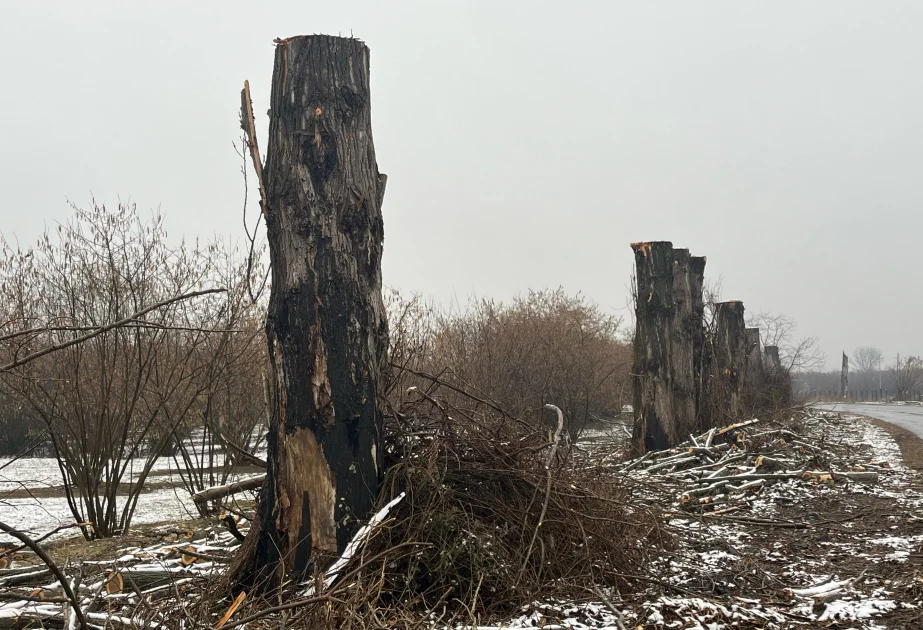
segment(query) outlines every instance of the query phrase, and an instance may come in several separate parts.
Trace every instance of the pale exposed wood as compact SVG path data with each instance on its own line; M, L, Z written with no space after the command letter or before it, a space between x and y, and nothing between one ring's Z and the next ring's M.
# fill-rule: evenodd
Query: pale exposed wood
M246 135L246 141L257 178L260 197L260 206L265 219L267 215L267 199L263 173L263 167L257 140L250 90L249 81L245 80L243 89L241 93L241 126Z

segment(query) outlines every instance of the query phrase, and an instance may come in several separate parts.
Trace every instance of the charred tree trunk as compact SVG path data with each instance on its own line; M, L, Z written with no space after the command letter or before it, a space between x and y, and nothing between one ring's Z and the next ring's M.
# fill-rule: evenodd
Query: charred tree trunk
M267 323L272 389L267 476L261 492L256 519L241 552L241 560L235 574L242 589L272 589L286 576L301 578L315 565L342 551L360 523L369 516L378 491L381 456L381 417L378 407L378 378L386 349L387 327L381 294L382 214L383 176L378 173L371 128L368 48L360 40L326 36L306 36L277 41L271 96L269 140L265 169L266 221L272 269L272 287Z
M691 259L688 249L673 249L673 321L671 329L670 357L673 398L673 409L676 434L686 439L689 434L697 432L696 412L695 345L698 333L702 328L701 318L697 318L695 313L694 280L692 276Z
M714 346L714 361L713 382L715 388L716 416L712 422L728 423L739 419L742 408L741 401L746 370L747 347L743 303L738 301L721 302L716 305L716 328Z
M672 242L632 243L636 265L636 328L633 352L633 396L634 422L631 448L638 453L666 448L679 441L674 412L671 371L671 330L674 318L673 297L674 287Z

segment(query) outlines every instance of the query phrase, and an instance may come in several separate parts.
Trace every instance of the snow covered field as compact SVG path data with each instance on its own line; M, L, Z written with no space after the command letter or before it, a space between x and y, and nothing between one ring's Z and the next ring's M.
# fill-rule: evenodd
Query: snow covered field
M0 470L0 520L17 529L34 534L41 534L61 525L73 523L74 519L64 496L61 474L55 458L40 457L34 458L24 457ZM164 457L157 462L148 477L148 483L157 484L155 489L144 493L140 496L132 524L137 525L169 520L176 520L195 517L196 511L190 496L183 486L173 459ZM139 458L130 462L125 477L125 482L137 480L145 462ZM23 492L49 489L61 490L55 496L27 497L22 497ZM122 508L127 497L121 495L117 498L118 510ZM223 456L219 456L214 465L219 466L223 464ZM5 495L17 490L17 498L9 498ZM0 468L11 459L0 458ZM231 474L230 481L245 475ZM0 534L0 541L10 540L4 535ZM264 458L265 452L257 455Z

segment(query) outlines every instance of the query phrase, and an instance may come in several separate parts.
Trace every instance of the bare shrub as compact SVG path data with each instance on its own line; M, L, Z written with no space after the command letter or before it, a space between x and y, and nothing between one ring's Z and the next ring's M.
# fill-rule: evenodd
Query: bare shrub
M242 263L220 266L236 257L218 242L202 246L198 242L169 245L160 215L144 221L133 205L122 204L113 212L95 203L88 209L74 208L73 219L46 234L33 249L24 251L5 246L0 269L7 332L13 330L2 349L8 360L28 353L32 348L64 345L91 329L124 319L153 304L206 287L224 285L228 291L170 304L83 342L51 353L3 374L3 386L47 427L61 472L68 503L75 521L92 523L82 531L89 538L110 536L127 529L153 465L174 439L176 431L201 408L204 396L225 371L222 359L239 323L250 314L244 303L246 279Z
M488 300L472 301L466 310L453 313L440 312L417 297L405 299L393 294L388 302L391 337L390 357L394 374L388 379L392 405L399 406L408 386L417 383L411 370L441 376L447 382L479 393L517 418L552 401L564 411L566 429L573 440L594 421L613 417L630 398L629 372L631 357L630 345L620 338L620 320L604 312L582 295L570 296L558 289L530 292L508 304Z
M898 400L910 400L919 392L917 391L923 382L923 360L917 357L909 356L902 359L899 354L894 364L888 369L895 389L895 398Z

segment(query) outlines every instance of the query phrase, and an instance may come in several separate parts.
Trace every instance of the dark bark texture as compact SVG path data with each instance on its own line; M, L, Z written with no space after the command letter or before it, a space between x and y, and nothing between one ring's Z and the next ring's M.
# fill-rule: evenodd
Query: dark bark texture
M378 378L387 345L387 326L381 294L381 262L383 243L382 197L384 177L379 174L372 140L368 49L360 40L326 36L306 36L277 41L272 85L268 150L264 173L267 195L267 230L272 269L272 287L267 323L272 379L272 402L266 481L262 489L255 522L242 551L236 582L243 588L273 589L285 576L304 577L312 567L312 555L320 563L343 550L360 523L369 516L378 491L381 457L381 417L378 405Z
M721 302L716 305L716 326L714 344L714 369L712 373L717 413L713 421L714 425L735 421L739 418L742 411L741 399L743 394L746 370L747 348L743 303L738 301Z
M848 391L848 375L849 361L848 356L844 353L842 355L841 384L840 387L840 396L846 398Z
M633 352L633 399L634 417L632 448L637 453L666 448L677 442L679 436L675 422L671 369L671 346L674 315L673 300L674 284L672 243L660 241L631 244L635 254L637 291L636 300L636 328Z
M766 402L765 397L766 380L763 365L761 340L759 328L746 328L746 354L745 403L746 409L751 412L760 410Z
M693 354L695 389L696 426L702 431L704 423L702 410L703 386L703 381L705 370L705 330L704 326L705 308L703 291L704 287L704 277L706 262L706 257L690 256L690 285L692 301L692 316L697 323L693 332Z
M696 412L696 366L695 347L697 338L702 328L702 318L695 313L694 282L691 265L691 257L688 249L673 249L673 323L671 329L670 357L674 420L677 436L686 436L697 431Z

